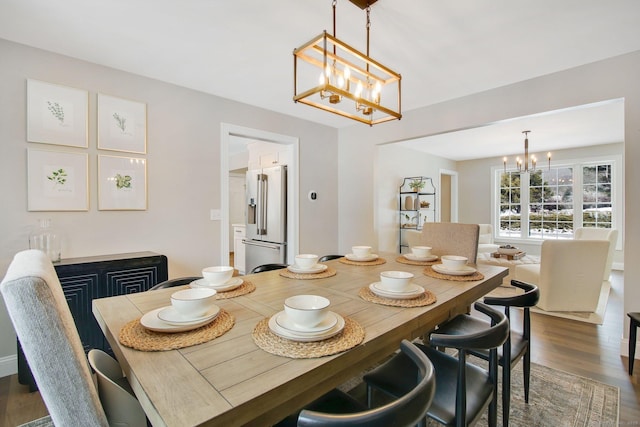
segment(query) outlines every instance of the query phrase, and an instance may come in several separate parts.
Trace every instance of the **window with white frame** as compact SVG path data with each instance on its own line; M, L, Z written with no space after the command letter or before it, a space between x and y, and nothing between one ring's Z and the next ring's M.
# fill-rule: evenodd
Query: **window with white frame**
M623 203L614 196L623 193L615 189L621 179L616 179L617 169L620 161L616 159L604 161L577 161L558 166L525 172L495 169L497 203L497 237L505 239L531 239L538 240L550 238L560 239L573 238L574 230L580 227L615 228L616 218L620 218Z

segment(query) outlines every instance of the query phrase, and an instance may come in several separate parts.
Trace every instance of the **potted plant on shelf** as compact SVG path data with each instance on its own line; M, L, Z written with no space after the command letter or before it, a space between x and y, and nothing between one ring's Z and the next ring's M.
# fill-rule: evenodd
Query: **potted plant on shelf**
M409 183L409 187L415 192L419 192L422 188L424 188L426 182L421 179L414 179Z

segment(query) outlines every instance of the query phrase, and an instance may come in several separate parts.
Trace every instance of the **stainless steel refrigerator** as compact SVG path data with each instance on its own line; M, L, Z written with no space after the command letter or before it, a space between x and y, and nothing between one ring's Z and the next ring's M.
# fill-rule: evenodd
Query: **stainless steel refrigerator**
M272 263L286 263L287 217L287 166L276 166L254 170L249 170L246 174L246 199L247 203L246 236L243 240L245 247L245 270L248 274L257 266Z

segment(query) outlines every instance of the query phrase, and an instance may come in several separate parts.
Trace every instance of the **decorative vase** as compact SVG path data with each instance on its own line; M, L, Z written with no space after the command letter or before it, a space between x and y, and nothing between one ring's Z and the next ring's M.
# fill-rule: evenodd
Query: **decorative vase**
M406 196L404 206L405 206L405 210L412 210L414 209L414 205L413 198L412 196Z
M56 229L52 227L50 219L40 219L38 222L38 227L33 230L29 237L29 249L37 249L45 252L52 262L59 262L61 259L61 234Z

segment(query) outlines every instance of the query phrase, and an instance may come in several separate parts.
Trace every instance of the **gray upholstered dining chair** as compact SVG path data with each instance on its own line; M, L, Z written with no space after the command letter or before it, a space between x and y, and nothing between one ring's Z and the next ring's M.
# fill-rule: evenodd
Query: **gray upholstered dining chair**
M6 307L44 402L49 412L49 419L42 419L38 426L52 425L70 427L107 427L109 423L98 394L81 341L54 267L45 253L38 250L25 250L15 255L0 286L0 292L4 299Z
M431 253L438 256L447 255L457 255L467 257L469 264L475 264L477 259L479 234L479 224L472 224L428 222L424 224L421 232L414 232L407 234L407 238L409 246L428 246L432 248Z

